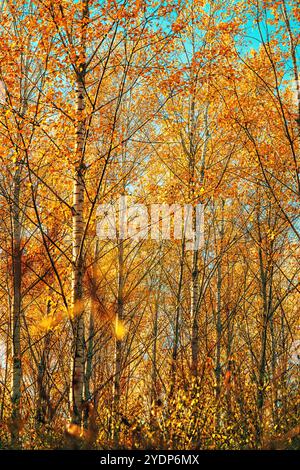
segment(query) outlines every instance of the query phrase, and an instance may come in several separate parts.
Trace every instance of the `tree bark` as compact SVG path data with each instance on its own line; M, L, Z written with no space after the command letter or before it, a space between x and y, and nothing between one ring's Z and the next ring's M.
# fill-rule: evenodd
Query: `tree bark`
M20 416L21 385L22 379L21 344L21 283L22 279L21 260L22 256L21 243L20 199L21 169L21 165L19 162L14 176L13 199L13 238L12 242L13 274L13 301L12 324L12 394L11 398L12 402L11 423L11 436L12 446L15 448L19 447Z
M92 281L91 302L90 306L89 327L87 345L86 370L85 371L84 398L85 402L84 421L84 426L87 430L89 426L89 418L91 407L91 402L90 404L91 396L90 385L93 369L94 347L94 338L95 332L94 317L96 310L97 281L97 271L96 267L98 256L98 241L96 240L95 250L95 254L93 268L93 277Z
M217 307L216 330L216 366L215 368L216 386L216 432L219 432L221 421L220 410L221 406L220 402L221 392L221 374L222 370L221 361L221 342L223 329L222 322L222 299L221 295L222 287L222 262L224 230L224 208L225 202L222 198L222 209L220 234L220 248L218 264L217 269Z
M122 373L123 338L118 333L118 325L123 324L124 318L124 247L123 240L120 238L118 248L118 264L119 268L118 277L118 284L117 307L115 323L116 321L115 356L115 366L113 407L114 421L113 436L115 445L117 448L119 444L120 422L120 404L121 392L120 385Z
M40 361L38 365L37 384L38 389L37 392L36 417L35 415L36 423L36 429L39 433L41 427L46 423L47 419L47 411L48 407L49 399L47 392L47 386L46 375L47 371L49 354L50 350L50 343L51 333L49 330L45 335L43 341L43 347ZM47 302L47 316L49 316L51 312L51 303L50 298Z
M182 240L181 253L180 268L178 286L177 294L176 299L176 309L175 320L174 337L172 354L171 369L171 374L169 398L172 398L175 390L176 385L177 371L177 362L179 345L180 331L181 304L182 300L183 275L184 265L185 239Z
M83 254L84 218L83 214L84 208L85 167L84 162L85 135L86 133L86 121L84 116L86 96L85 87L86 63L86 31L87 21L89 17L88 0L82 0L82 7L81 30L81 39L79 59L76 69L76 138L75 153L76 163L74 175L73 198L73 235L72 239L73 251L72 294L73 324L73 336L74 334L72 366L70 398L71 406L71 423L81 426L85 359L84 313L83 300L83 285L84 263Z
M191 330L191 349L192 363L191 367L192 375L196 378L198 377L199 367L198 363L199 359L199 297L199 242L197 234L197 220L196 207L194 207L195 195L194 187L192 184L190 197L193 205L193 213L192 217L193 223L193 230L195 234L195 244L193 254L191 271L192 275L191 284L191 301L190 314L192 327ZM200 184L202 187L204 180L204 173L209 135L208 120L208 104L206 104L204 115L204 139L201 160ZM191 166L190 170L193 177L195 173L195 155L191 162ZM194 145L191 145L190 150L192 153L194 150ZM191 134L192 139L194 135L194 130Z

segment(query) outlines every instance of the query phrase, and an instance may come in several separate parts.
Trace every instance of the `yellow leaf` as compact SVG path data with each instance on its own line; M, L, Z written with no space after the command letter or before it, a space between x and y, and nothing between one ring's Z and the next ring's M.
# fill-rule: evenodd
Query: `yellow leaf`
M62 319L62 314L60 313L54 316L46 316L40 321L39 326L38 324L39 329L43 330L48 331L55 328L59 324Z
M115 325L115 335L118 340L122 340L124 337L127 331L125 326L123 322L121 320L117 319L116 318Z
M51 317L45 317L40 321L39 325L40 329L45 330L50 330L53 326L53 318Z

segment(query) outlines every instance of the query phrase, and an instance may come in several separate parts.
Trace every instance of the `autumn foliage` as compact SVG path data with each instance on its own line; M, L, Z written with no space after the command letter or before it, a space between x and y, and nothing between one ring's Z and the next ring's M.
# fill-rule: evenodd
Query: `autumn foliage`
M196 0L4 0L0 8L0 301L0 448L49 449L65 448L192 449L299 449L300 382L299 277L300 142L299 7L298 1ZM193 211L201 203L204 211L203 244L193 252L184 238L157 239L121 237L104 240L97 235L98 206L117 202L120 195L150 211L151 204L190 204Z

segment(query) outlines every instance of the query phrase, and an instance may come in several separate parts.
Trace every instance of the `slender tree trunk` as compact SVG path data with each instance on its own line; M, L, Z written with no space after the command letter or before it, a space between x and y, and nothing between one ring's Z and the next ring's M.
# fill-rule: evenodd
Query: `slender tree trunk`
M155 408L155 404L157 400L157 345L158 326L159 304L159 292L157 300L156 298L155 307L153 324L152 337L153 335L152 357L152 376L151 399L151 403L153 407L154 408Z
M150 398L151 402L150 413L150 425L153 429L157 427L157 412L159 407L161 399L159 386L158 367L157 363L158 341L158 331L160 308L161 286L161 271L158 280L158 284L154 283L154 288L156 293L155 300L153 320L152 333L152 360L151 383L151 394ZM157 289L155 288L157 284Z
M215 369L216 385L216 405L217 409L216 414L216 431L219 432L220 426L220 410L221 406L220 402L221 390L221 342L223 329L222 326L222 300L221 296L222 286L222 264L223 248L224 226L224 207L226 201L222 200L221 228L219 233L220 237L220 248L218 264L217 269L217 307L216 330L216 365Z
M226 412L227 418L227 424L230 425L232 416L232 409L231 386L232 376L234 373L234 361L232 357L233 328L234 323L233 319L233 315L235 308L231 312L228 306L226 309L227 317L226 319L227 331L226 358L227 368L226 374L227 372L228 377L225 377L226 381L226 398L227 408Z
M260 271L261 293L263 304L263 310L262 314L263 316L261 336L261 347L259 364L257 390L257 409L258 413L256 431L258 444L262 443L263 420L263 416L265 397L265 380L266 368L267 352L268 330L269 316L267 286L267 270L264 265L263 252L261 245L262 241L260 229L260 221L259 214L257 214L257 219L259 234L259 246L258 251Z
M43 342L43 347L40 361L38 365L37 384L37 393L36 416L35 415L36 423L36 429L39 433L41 427L46 423L47 419L47 412L49 400L47 393L47 384L46 377L50 347L51 332L49 330L45 335ZM51 312L51 303L50 298L47 302L47 316L49 316Z
M95 334L94 317L96 310L97 279L97 271L96 266L99 252L98 247L98 241L96 240L94 261L91 297L90 310L88 335L87 344L86 371L85 369L84 399L85 401L84 422L84 426L87 430L89 426L89 417L91 406L90 400L91 400L90 382L91 380L93 368L94 348L94 336Z
M76 146L75 150L76 162L74 176L73 199L73 262L72 285L73 330L74 340L73 349L71 383L70 391L71 413L71 422L77 425L81 425L82 415L82 405L84 378L85 360L84 310L83 301L83 282L84 266L83 251L84 219L83 215L84 207L84 177L85 173L84 154L86 126L86 121L84 116L85 104L86 46L86 27L89 16L88 0L82 0L81 41L81 51L79 57L79 65L76 69Z
M157 354L158 346L158 325L160 309L161 284L161 283L161 272L158 281L159 284L156 291L157 293L155 299L154 313L152 335L153 340L152 351L152 371L151 378L152 376L151 395L151 403L155 411L157 400L159 399L158 382Z
M281 404L281 413L285 420L285 424L287 424L286 420L288 416L287 409L287 403L288 403L286 391L287 389L287 350L288 352L287 343L287 338L285 320L286 322L285 315L284 311L281 305L280 329L280 337L281 353L280 355L281 359L281 363L282 373L280 374Z
M193 156L191 160L190 170L192 177L190 196L193 206L193 212L192 216L193 224L193 230L195 234L195 243L192 260L191 275L192 273L191 286L191 301L190 314L192 327L191 332L191 349L192 363L191 368L192 374L196 379L198 376L199 370L199 306L199 243L197 231L197 218L196 207L194 206L196 194L195 193L193 182L195 170L195 156ZM204 140L202 150L200 180L200 186L202 187L204 180L204 176L207 148L209 136L208 119L208 111L209 105L206 104L204 115ZM195 150L194 145L191 143L190 150L191 156ZM191 133L191 142L194 138L195 129ZM193 114L195 110L192 108ZM194 126L191 124L192 130Z
M84 411L84 426L87 430L89 426L89 418L91 407L91 402L90 404L91 396L90 384L92 375L93 367L94 345L94 336L95 332L94 323L94 310L92 307L90 311L89 321L89 325L87 347L86 368L85 372L84 395L85 408Z
M1 400L0 421L4 420L3 419L6 400L6 391L9 378L9 371L10 343L10 329L8 328L6 340L5 345L5 352L6 354L4 374ZM11 308L8 310L11 311Z
M179 343L180 333L180 320L181 312L182 292L183 282L184 260L185 244L185 240L183 237L182 243L180 267L178 286L176 301L175 325L174 330L174 337L172 354L171 369L170 390L169 394L169 398L172 398L176 387L177 369L177 363Z
M265 398L265 393L264 389L265 385L266 361L266 357L267 341L268 338L267 331L268 330L266 317L264 319L262 328L261 341L261 350L259 366L258 388L257 393L257 406L258 412L257 435L257 440L258 444L261 443L262 437L263 417L263 413Z
M124 319L124 247L123 240L121 239L118 246L118 263L119 267L118 278L118 291L117 300L116 325L115 354L115 365L114 388L114 404L113 408L114 412L114 427L113 431L114 443L117 448L119 444L120 422L120 404L121 392L120 385L122 373L123 339L120 334Z
M222 277L222 272L221 261L220 259L217 270L217 308L216 331L217 336L216 345L216 365L215 369L216 383L216 427L216 431L219 432L220 426L220 409L221 403L220 405L221 385L221 348L222 328L222 324L221 311L222 307L221 302Z
M21 283L22 279L21 260L22 256L21 245L21 232L20 209L20 195L21 173L21 164L18 164L14 177L13 200L13 238L12 242L13 272L13 293L12 332L12 395L11 432L11 439L13 447L19 447L20 413L21 388L22 376L21 347Z
M191 307L192 329L191 341L192 363L192 374L194 377L198 377L198 367L199 345L199 330L198 307L199 289L198 280L199 276L198 263L198 252L194 251L193 255L192 268L191 296Z

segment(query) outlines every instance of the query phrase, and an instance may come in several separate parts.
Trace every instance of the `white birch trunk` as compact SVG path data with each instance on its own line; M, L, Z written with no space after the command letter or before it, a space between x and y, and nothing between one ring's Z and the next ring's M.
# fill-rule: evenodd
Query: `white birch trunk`
M84 176L85 172L84 157L85 136L86 130L86 123L84 115L85 107L86 42L86 25L89 14L87 0L82 0L81 50L79 58L80 65L76 69L76 144L75 148L76 164L74 174L73 199L73 235L72 239L73 251L72 296L73 317L73 330L74 338L72 364L71 385L70 393L71 411L71 420L73 424L81 425L82 415L83 393L85 361L84 311L83 302L83 276L84 266L83 253L84 219Z

